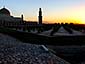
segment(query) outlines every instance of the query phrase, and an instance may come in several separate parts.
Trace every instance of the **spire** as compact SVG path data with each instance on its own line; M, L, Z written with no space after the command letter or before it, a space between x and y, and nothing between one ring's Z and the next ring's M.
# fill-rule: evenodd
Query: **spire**
M41 11L41 8L39 8L39 11Z
M5 5L2 7L5 8Z
M39 24L42 24L42 11L40 7L39 10L39 14L38 18Z
M2 0L3 6L4 9L5 7L5 0Z
M39 10L39 16L42 16L42 11L40 7Z

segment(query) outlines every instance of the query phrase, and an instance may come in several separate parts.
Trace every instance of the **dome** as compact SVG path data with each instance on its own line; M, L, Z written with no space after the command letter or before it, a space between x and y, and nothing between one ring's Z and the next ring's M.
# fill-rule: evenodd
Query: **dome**
M4 8L3 8L1 9L0 10L0 14L2 14L9 15L10 17L10 13L8 9Z

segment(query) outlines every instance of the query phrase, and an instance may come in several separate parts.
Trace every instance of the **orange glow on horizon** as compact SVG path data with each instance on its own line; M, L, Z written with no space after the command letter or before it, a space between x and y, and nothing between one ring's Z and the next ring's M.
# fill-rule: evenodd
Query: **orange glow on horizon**
M64 10L61 12L62 11L56 12L56 11L49 13L51 12L43 12L43 23L74 23L81 24L85 24L85 7L83 5L79 5L81 6L69 7L69 8ZM36 14L34 17L30 16L31 17L27 16L26 16L25 20L30 21L37 21L38 23L38 17ZM55 12L55 13L54 14L54 12Z
M83 18L81 19L77 18L79 19L75 18L59 18L55 19L51 18L43 18L43 23L68 23L81 24L85 24L84 20L85 22L85 19ZM25 18L26 21L32 21L38 22L38 18L34 18L30 17L32 18ZM29 19L30 19L31 20L29 20Z
M62 19L50 20L45 20L44 18L43 23L68 23L81 24L85 24L85 22L82 21L77 19L78 20L74 19ZM29 20L27 19L25 20L30 21L38 22L38 20L34 19Z

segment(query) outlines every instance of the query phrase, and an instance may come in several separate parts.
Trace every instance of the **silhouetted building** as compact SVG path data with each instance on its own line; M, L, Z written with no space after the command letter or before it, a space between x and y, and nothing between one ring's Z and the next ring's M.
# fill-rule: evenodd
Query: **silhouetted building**
M12 26L21 24L21 23L23 20L23 16L19 17L17 17L11 16L11 14L9 10L4 7L1 9L0 10L0 25L3 26Z
M38 18L39 24L42 24L42 11L40 7L39 10L39 14Z
M39 9L39 13L38 20L38 24L37 21L25 21L22 13L21 16L22 17L15 17L11 15L11 12L6 8L4 7L0 9L0 26L16 26L14 27L19 26L41 26L42 24L42 11L40 7Z
M0 9L0 14L4 14L10 16L10 13L8 9L4 8Z

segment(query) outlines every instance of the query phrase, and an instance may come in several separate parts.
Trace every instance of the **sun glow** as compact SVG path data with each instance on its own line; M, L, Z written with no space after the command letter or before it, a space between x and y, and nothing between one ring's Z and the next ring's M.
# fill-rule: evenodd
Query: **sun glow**
M52 13L45 11L43 13L43 20L42 18L44 24L45 23L74 23L81 24L85 24L85 8L82 6L75 6L77 7L72 8L74 7L71 7L60 12L61 11L56 12L57 11L53 11L55 12L57 13L50 12ZM29 21L30 20L39 22L38 21L38 15L32 16L27 15L25 19ZM30 15L31 15L31 14L30 13Z
M83 14L80 18L81 23L84 24L85 24L85 16Z
M85 13L83 11L82 13L77 16L76 15L76 20L81 24L85 24Z
M76 14L76 19L80 21L79 23L81 24L85 24L85 7L83 5L77 12L76 10L75 16Z

